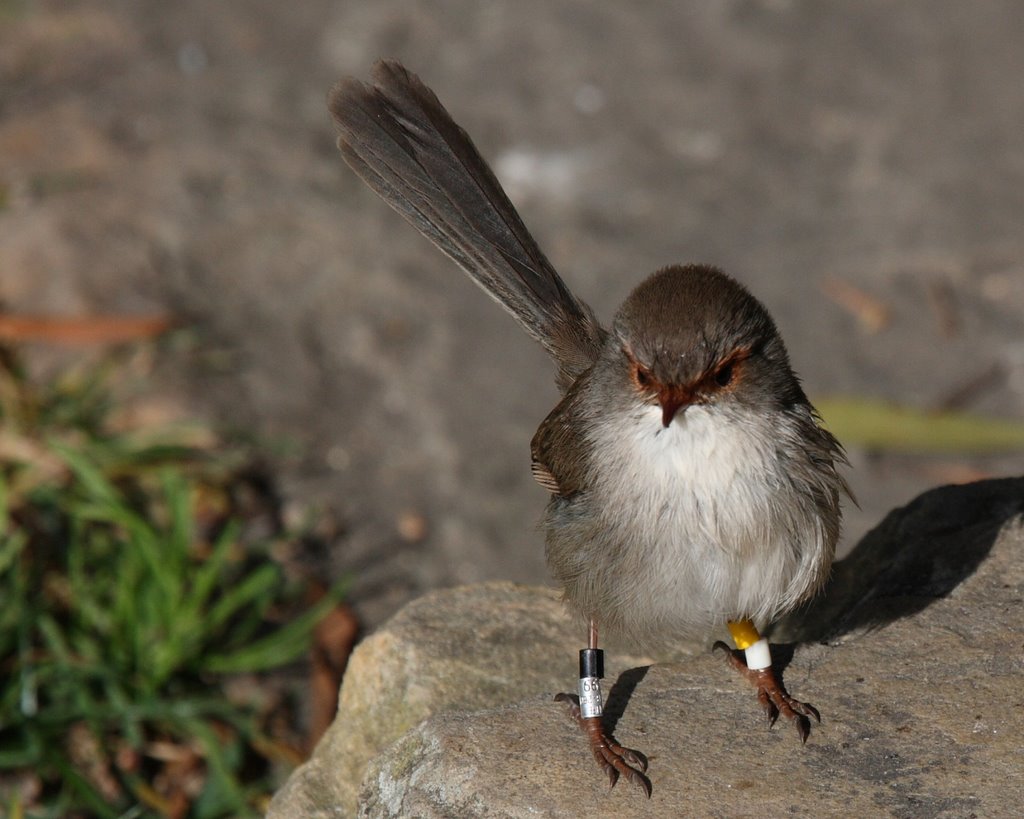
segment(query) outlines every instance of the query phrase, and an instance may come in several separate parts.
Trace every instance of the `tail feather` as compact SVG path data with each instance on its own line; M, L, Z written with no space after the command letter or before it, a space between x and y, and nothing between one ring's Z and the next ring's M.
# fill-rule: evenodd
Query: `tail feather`
M453 120L430 89L396 61L380 61L374 66L371 85L345 78L332 89L328 103L340 133L339 147L346 161L367 184L455 262L520 322L526 331L547 349L558 365L560 386L566 387L595 360L604 333L588 306L572 295L531 236L491 170L463 130Z

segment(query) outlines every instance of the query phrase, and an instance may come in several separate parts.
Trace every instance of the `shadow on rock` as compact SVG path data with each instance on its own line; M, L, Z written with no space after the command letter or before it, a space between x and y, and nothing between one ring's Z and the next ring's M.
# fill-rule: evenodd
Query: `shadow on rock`
M835 564L831 578L824 592L807 606L780 620L769 632L773 643L829 642L877 628L917 612L945 596L977 569L988 553L1005 522L1024 512L1024 477L936 488L923 494L906 506L893 511L860 541L847 558Z
M618 722L623 715L635 689L648 672L650 666L642 666L626 670L621 673L610 690L604 707L603 722L606 731L613 733Z

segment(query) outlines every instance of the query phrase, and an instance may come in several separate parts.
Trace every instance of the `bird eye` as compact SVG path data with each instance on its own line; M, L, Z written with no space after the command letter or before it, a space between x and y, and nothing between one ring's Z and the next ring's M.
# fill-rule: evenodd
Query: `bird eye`
M642 388L648 388L652 383L653 379L650 373L642 367L637 364L634 368L633 376L637 385Z
M715 383L720 387L726 387L732 382L734 375L734 364L731 362L727 362L716 371L714 377Z

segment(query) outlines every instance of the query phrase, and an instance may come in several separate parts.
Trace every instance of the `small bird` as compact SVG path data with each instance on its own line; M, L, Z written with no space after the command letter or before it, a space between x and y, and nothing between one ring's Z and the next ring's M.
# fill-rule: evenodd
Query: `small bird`
M602 722L603 653L598 646L598 632L612 633L650 651L708 634L727 624L737 650L719 642L731 664L750 678L772 723L780 714L795 723L803 741L817 710L788 696L773 669L769 646L760 630L819 591L829 573L841 522L840 498L850 491L836 467L846 461L840 444L821 424L790 365L784 344L769 313L741 284L710 265L672 265L653 273L631 292L607 329L566 286L535 242L486 162L426 84L396 61L376 63L370 84L344 78L330 92L328 104L340 134L338 145L345 160L365 182L504 307L553 358L561 400L541 424L532 441L532 472L550 496L544 519L547 564L571 608L589 624L588 646L580 652L579 695L559 694L587 736L593 756L614 785L621 774L651 796L646 757L609 737Z

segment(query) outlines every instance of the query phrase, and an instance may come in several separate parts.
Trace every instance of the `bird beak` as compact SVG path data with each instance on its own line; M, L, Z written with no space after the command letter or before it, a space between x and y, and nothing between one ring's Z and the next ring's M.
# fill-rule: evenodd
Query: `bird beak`
M662 421L665 428L669 427L677 413L681 410L684 411L692 403L694 398L693 391L683 387L672 385L665 385L658 391L658 400L662 409Z

